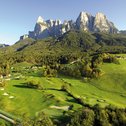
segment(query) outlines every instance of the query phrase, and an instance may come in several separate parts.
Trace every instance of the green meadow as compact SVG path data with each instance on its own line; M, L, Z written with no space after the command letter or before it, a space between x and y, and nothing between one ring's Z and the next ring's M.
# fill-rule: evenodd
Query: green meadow
M98 78L92 79L86 81L85 79L76 79L68 77L62 76L61 76L54 78L42 77L40 73L42 69L32 70L31 71L23 69L32 65L30 64L24 63L20 63L13 66L13 68L18 69L19 73L16 73L12 72L11 75L12 75L10 80L7 80L7 84L4 89L5 90L0 90L0 95L1 105L0 109L4 111L20 118L22 116L26 115L32 117L34 117L38 112L43 111L49 115L49 116L54 118L60 116L62 116L64 111L68 111L68 109L71 105L73 106L73 110L77 110L75 109L80 108L83 106L74 98L80 98L85 102L83 103L88 104L91 106L98 104L102 107L104 107L108 105L116 106L117 107L122 108L126 107L126 60L124 59L120 59L120 64L106 63L103 64L99 66L103 71L103 75ZM27 81L28 79L31 80L35 80L39 81L43 88L42 90L30 88L25 87L24 85ZM73 96L69 95L66 91L61 90L61 86L65 84L69 84L68 89L70 93L74 95Z

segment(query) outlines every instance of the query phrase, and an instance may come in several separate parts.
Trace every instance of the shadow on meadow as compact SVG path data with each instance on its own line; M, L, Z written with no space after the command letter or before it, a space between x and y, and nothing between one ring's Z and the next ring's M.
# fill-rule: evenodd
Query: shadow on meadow
M34 89L34 87L28 87L26 83L22 83L21 85L13 85L14 87L21 88Z

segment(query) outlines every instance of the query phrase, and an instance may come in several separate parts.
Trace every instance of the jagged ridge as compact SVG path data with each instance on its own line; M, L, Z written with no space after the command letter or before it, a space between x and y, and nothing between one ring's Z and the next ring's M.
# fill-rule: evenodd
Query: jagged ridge
M28 35L24 35L20 37L20 39L24 39L30 37L28 38L38 39L42 39L50 36L57 37L71 30L79 30L83 31L98 32L113 33L117 33L118 31L118 30L114 25L113 23L108 20L106 16L102 13L97 13L96 16L92 16L91 14L85 12L81 12L76 21L77 22L71 21L73 20L68 21L64 21L63 23L59 20L50 20L44 21L44 20L40 15L38 18L35 26L34 31L29 31L29 33Z

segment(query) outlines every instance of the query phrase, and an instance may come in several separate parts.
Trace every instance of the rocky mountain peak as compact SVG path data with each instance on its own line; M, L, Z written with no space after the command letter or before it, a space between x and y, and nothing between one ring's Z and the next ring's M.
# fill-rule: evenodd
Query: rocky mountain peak
M100 32L105 32L109 31L109 24L108 26L109 23L105 15L104 14L99 12L99 13L96 14L94 22L94 31L98 32L102 31Z
M44 21L44 20L40 15L37 20L37 23L43 23Z
M95 17L95 18L102 19L106 19L106 17L103 13L99 12L98 12Z
M88 31L90 31L92 29L92 25L93 19L94 17L90 14L86 12L81 12L79 16L76 21L76 25L79 30Z
M103 32L112 33L116 33L117 31L117 30L112 22L110 22L104 14L99 12L99 13L96 14L94 22L94 27L93 28L94 32Z
M54 25L54 20L50 19L45 22L48 24L48 27L53 27Z
M108 21L105 15L104 14L99 12L99 13L96 14L95 18L94 25L98 25L96 24L104 26L107 25Z
M47 23L49 27L53 27L58 26L62 24L61 21L62 20L57 19L59 20L54 20L50 19L45 22Z
M81 20L84 20L88 17L92 15L86 12L80 12L80 13L79 17L83 19Z
M67 21L65 20L62 25L61 32L61 34L63 34L71 30L73 26L73 22L71 21Z
M57 19L59 20L55 20L54 22L55 26L60 25L61 25L61 20Z

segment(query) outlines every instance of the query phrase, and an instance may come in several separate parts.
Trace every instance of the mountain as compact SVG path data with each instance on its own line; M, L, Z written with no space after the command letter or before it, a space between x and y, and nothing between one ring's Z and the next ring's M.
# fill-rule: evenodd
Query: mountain
M40 16L38 18L34 28L34 31L29 31L29 33L27 36L26 34L20 37L21 41L23 39L30 38L37 39L41 39L46 38L51 36L54 37L58 37L67 32L71 30L79 30L83 31L98 32L113 33L117 33L118 31L118 30L114 25L113 23L108 20L106 16L102 13L97 13L96 16L92 16L91 14L85 12L81 12L78 17L76 21L75 22L71 20L69 21L65 21L62 23L59 19L57 20L52 20L50 19L46 21Z
M126 30L122 30L118 32L121 34L126 34Z
M117 33L118 31L118 30L114 25L113 23L108 20L106 16L102 13L97 13L95 17L90 14L85 12L81 12L79 16L76 21L76 22L77 29L84 31L98 32L111 33Z
M118 30L117 29L112 22L108 21L108 20L105 15L101 13L97 13L94 20L93 31L96 32L104 32L108 33L106 32L111 33L117 33Z
M8 46L10 45L4 44L0 44L0 48L3 48Z
M78 29L84 31L93 31L93 29L94 17L90 14L85 12L81 12L79 16L76 21L77 30Z
M31 63L39 63L37 64L49 62L50 58L52 61L55 60L58 62L57 60L61 57L61 59L65 56L66 58L70 57L73 59L75 59L81 55L87 54L88 55L96 53L96 54L99 53L126 53L126 35L122 34L112 34L100 32L94 32L96 33L81 31L82 30L78 30L74 31L69 31L60 36L61 37L55 38L49 37L44 39L38 40L33 39L29 38L25 39L26 40L21 40L14 44L14 45L3 48L0 49L0 63L4 61L2 60L6 60L4 62L9 59L14 59L14 62L23 62L25 61Z

